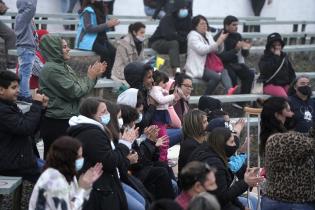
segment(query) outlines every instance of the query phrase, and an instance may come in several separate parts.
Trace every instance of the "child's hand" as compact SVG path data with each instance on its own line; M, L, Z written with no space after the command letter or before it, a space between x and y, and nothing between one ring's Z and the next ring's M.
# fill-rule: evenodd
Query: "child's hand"
M139 134L138 129L139 131L139 128L135 128L135 127L134 125L131 129L127 130L125 128L123 135L122 134L122 139L131 143L133 143L136 138L138 138Z
M173 93L174 97L174 101L179 101L181 97L180 98L179 94L176 92Z
M147 126L144 130L144 134L148 137L147 138L150 140L154 142L156 142L159 130L158 126L156 125L152 125L148 127Z
M157 139L155 145L156 147L165 146L167 145L167 142L168 136L164 135L166 136L163 136Z

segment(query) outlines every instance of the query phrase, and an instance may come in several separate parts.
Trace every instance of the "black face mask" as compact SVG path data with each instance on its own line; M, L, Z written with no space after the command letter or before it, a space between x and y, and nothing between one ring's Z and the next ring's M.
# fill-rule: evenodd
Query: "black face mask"
M310 87L308 86L301 86L296 89L302 94L309 97L312 95L312 91Z
M237 146L231 146L225 145L225 153L228 158L235 154L236 150L237 150Z

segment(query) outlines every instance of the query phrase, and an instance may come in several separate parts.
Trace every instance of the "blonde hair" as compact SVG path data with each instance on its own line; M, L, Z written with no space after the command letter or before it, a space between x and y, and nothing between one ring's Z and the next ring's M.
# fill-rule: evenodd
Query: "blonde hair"
M184 135L184 139L188 138L192 138L195 139L200 137L204 135L205 132L203 126L203 118L207 116L205 112L202 111L197 109L193 109L186 114L184 115L183 122L182 130Z

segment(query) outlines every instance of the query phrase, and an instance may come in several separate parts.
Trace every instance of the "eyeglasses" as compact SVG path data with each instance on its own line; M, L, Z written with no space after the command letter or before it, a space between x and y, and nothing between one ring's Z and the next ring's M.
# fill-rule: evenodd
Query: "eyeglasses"
M193 86L188 84L180 84L186 87L187 88L189 88L193 90Z

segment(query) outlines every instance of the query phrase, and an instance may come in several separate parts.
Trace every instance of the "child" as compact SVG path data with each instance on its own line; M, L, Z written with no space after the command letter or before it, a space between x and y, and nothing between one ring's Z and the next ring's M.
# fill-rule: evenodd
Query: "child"
M169 95L169 94L167 90L165 89L169 80L168 76L164 73L159 71L155 71L153 74L154 84L150 92L150 97L152 97L158 104L158 105L154 114L153 119L153 124L157 125L158 126L160 130L159 131L158 137L161 137L167 135L167 131L166 130L167 126L170 122L170 116L168 112L168 108L169 104L178 101L180 98L176 90L173 95ZM162 145L160 148L160 160L166 162L167 160L167 150L169 146L169 138L167 138L167 144Z
M13 73L9 71L0 71L0 150L0 175L9 176L22 176L23 178L35 183L40 174L39 166L36 163L37 159L34 154L33 147L35 142L30 138L36 131L38 129L43 111L47 105L49 99L45 96L40 94L34 94L33 103L27 113L23 114L16 104L17 98L19 91L18 77Z

